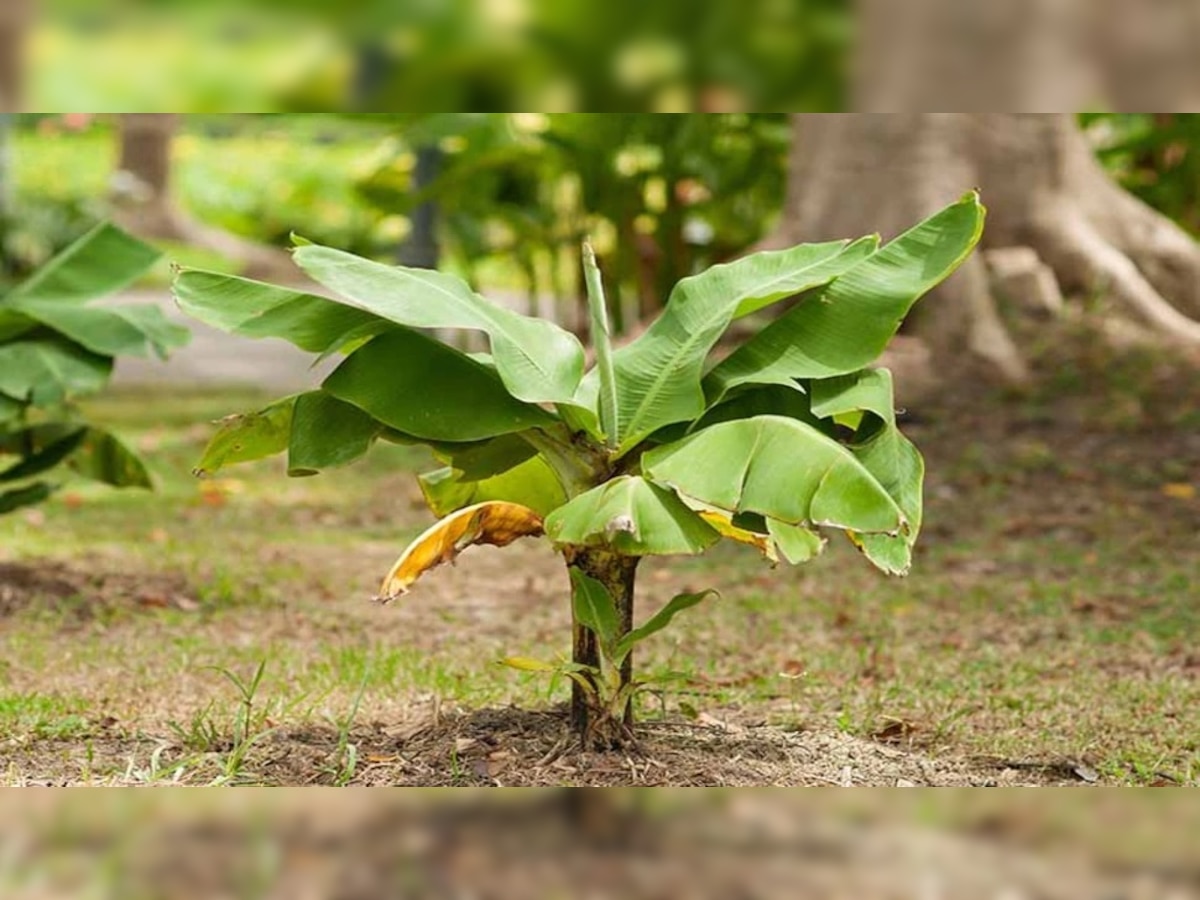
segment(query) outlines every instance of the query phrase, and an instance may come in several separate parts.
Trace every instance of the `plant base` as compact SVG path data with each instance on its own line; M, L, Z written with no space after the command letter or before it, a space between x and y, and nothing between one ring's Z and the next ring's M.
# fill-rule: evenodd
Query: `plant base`
M568 567L576 568L605 586L615 602L622 636L632 630L635 575L639 558L619 554L609 549L590 547L568 547L564 554ZM605 750L628 746L632 741L632 704L627 704L622 717L615 717L594 702L594 696L573 681L570 717L571 730L579 737L584 749ZM573 663L598 669L600 658L594 634L578 622L573 620ZM628 684L632 675L632 653L621 666L621 686Z

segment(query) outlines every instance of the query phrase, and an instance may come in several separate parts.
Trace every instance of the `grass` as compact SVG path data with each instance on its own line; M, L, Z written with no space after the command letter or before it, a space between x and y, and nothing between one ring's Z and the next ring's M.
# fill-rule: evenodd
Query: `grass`
M199 483L188 475L216 418L262 402L253 391L158 393L126 390L92 404L91 417L111 424L148 454L161 488L153 495L70 483L46 507L0 519L0 562L61 569L82 584L74 595L37 596L5 617L0 595L0 746L21 751L0 778L10 783L353 783L373 761L360 753L365 730L394 729L439 710L515 704L535 708L561 700L540 677L495 665L506 654L551 658L567 649L569 620L558 561L536 542L468 551L458 566L434 572L404 603L381 609L367 601L396 554L428 521L410 473L426 462L420 450L383 446L358 465L312 478L287 480L280 461L263 461ZM979 757L1094 771L1103 784L1200 783L1200 612L1195 605L1197 499L1177 487L1198 477L1187 454L1186 396L1162 402L1159 382L1142 372L1140 421L1095 422L1095 393L983 398L921 410L909 429L929 461L927 524L914 574L902 581L883 579L834 535L826 555L804 568L771 570L739 547L721 547L707 557L644 562L638 581L643 615L679 590L718 586L724 595L680 616L674 626L637 649L637 666L647 675L676 675L642 698L642 717L697 715L793 730L836 730L945 758ZM279 761L319 731L333 748L298 774Z
M86 734L88 730L88 721L82 714L88 705L86 698L34 693L0 694L0 732L25 735L35 739L70 740Z

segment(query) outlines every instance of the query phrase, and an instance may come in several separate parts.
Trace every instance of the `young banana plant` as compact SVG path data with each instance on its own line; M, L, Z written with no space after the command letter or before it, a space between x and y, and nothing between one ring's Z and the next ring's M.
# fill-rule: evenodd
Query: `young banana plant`
M345 357L319 387L225 422L208 447L197 472L287 451L289 475L310 474L354 461L378 439L427 444L443 465L418 477L423 494L438 521L409 546L383 581L381 600L406 593L423 573L477 543L504 545L524 536L544 536L560 552L570 575L574 636L571 661L560 668L526 659L508 659L515 667L559 669L572 680L571 725L588 746L609 746L629 740L633 646L706 595L682 594L639 627L634 626L634 585L639 560L648 555L701 554L723 537L752 546L771 562L805 563L825 545L818 529L840 530L884 573L906 574L921 523L923 460L897 427L889 372L871 367L918 298L949 276L973 249L982 231L984 209L973 192L882 246L877 235L758 253L683 279L672 289L661 314L634 342L615 350L610 339L600 273L589 247L583 253L596 364L585 372L585 352L576 337L548 321L520 315L477 294L448 273L378 264L337 250L303 243L293 252L298 267L334 294L332 299L212 272L183 270L174 285L182 309L210 325L252 337L281 337L312 353ZM731 322L797 296L798 301L717 362L711 353ZM429 329L470 329L486 334L491 352L468 355L438 340Z

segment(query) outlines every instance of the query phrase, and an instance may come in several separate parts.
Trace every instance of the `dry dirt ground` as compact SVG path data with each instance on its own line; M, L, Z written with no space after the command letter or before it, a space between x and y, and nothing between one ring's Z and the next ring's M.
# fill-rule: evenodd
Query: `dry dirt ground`
M291 725L264 720L239 769L238 780L290 786L341 783L337 763L346 743L355 747L354 785L443 787L458 786L998 786L1083 784L1096 778L1085 765L1059 760L1045 763L929 755L904 747L831 731L771 726L758 715L730 710L723 718L703 712L696 720L679 715L640 723L638 745L622 752L582 753L569 736L562 707L531 710L510 706L468 710L435 695L395 719L353 725L345 735L332 724ZM400 633L430 655L455 636L446 621L470 621L473 635L509 636L515 625L549 627L553 618L540 611L557 607L558 559L529 544L507 549L475 548L469 563L440 574L399 623L380 623L391 611L363 603L359 615L376 620L365 627ZM179 731L129 729L115 716L105 716L85 739L8 740L2 759L24 785L67 786L92 773L96 784L125 784L150 779L171 783L172 769L185 762L189 783L203 770L217 774L239 735L219 735L198 755ZM152 616L164 609L196 612L194 593L180 576L77 570L66 565L32 566L0 564L0 617L11 616L35 604L62 622L58 639L65 646L77 631L100 627L133 613ZM303 622L285 615L267 626L302 638ZM667 578L655 579L655 595L675 592ZM144 768L154 755L153 772Z

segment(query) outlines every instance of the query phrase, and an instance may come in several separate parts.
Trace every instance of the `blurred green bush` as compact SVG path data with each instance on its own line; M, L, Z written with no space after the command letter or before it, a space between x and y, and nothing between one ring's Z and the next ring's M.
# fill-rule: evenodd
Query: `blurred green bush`
M613 306L617 324L653 313L670 283L737 254L767 235L783 202L789 132L785 113L651 114L362 113L194 115L185 118L173 146L173 193L183 210L203 222L259 242L286 248L293 230L316 242L377 259L392 259L412 231L412 216L421 203L437 204L440 264L476 283L555 300L561 313L581 295L575 258L580 237L590 234L614 279ZM32 271L109 213L106 202L118 150L114 118L106 116L16 116L9 220L0 233L0 249L10 278ZM1101 114L1080 116L1100 157L1124 186L1200 235L1200 114ZM170 258L210 268L223 263L183 246L167 246ZM439 159L433 176L420 184L414 169L419 148L431 148ZM161 283L167 274L161 265L152 274Z
M1200 236L1200 113L1139 113L1135 114L1093 113L1081 115L1081 122L1088 131L1101 160L1123 186L1194 234Z
M571 302L578 295L577 249L583 235L591 235L617 284L615 305L633 315L651 313L677 279L735 255L765 235L778 212L784 191L788 128L785 114L666 115L626 114L490 114L198 115L186 117L173 143L173 194L184 211L205 223L265 244L288 247L291 233L368 257L391 258L412 230L411 217L419 203L437 203L442 263L468 279ZM21 116L13 137L13 219L3 243L11 265L24 272L41 264L104 215L116 158L117 136L112 117ZM434 147L440 160L435 178L423 185L413 176L417 149ZM171 248L172 257L195 261Z
M315 132L311 126L296 130L303 117L196 116L175 139L172 149L174 192L183 209L207 223L259 242L284 246L300 223L310 238L372 256L395 246L398 235L383 222L385 215L356 192L354 183L379 143L379 136L350 125ZM109 213L106 202L116 161L117 139L112 121L103 117L77 131L65 126L59 117L21 117L12 137L11 211L3 251L16 269L26 273L44 262Z
M48 477L61 466L69 467L78 475L118 487L151 487L150 475L140 458L115 435L86 421L76 403L77 398L101 391L110 377L116 356L157 354L161 357L187 341L188 330L168 322L159 307L151 305L96 305L92 302L127 287L156 261L159 252L105 222L95 227L9 290L0 291L0 515L46 500L58 485Z

